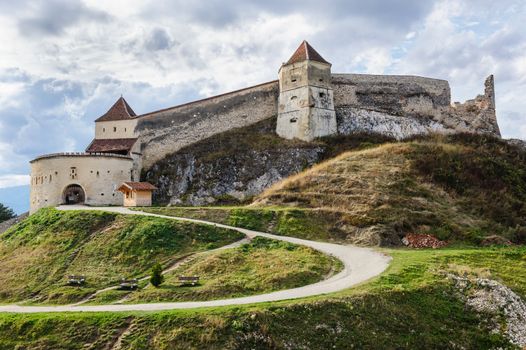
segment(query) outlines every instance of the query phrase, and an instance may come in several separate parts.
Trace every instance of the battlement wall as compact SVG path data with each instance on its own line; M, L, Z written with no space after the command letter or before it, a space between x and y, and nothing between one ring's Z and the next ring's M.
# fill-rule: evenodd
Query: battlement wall
M451 104L450 84L444 80L416 76L349 74L332 74L332 82L335 108L339 133L346 134L357 132L376 132L400 138L432 132L450 133L455 132L479 132L500 135L495 115L493 78L489 77L486 81L484 94L463 104ZM278 80L139 116L135 131L139 136L143 158L143 169L147 169L160 160L184 147L211 136L235 128L247 126L277 115L279 90Z
M277 112L277 103L279 91L277 80L229 93L228 93L140 116L136 130L139 135L139 141L142 146L141 152L143 156L143 168L147 169L152 165L166 156L186 146L213 135L227 131L231 129L250 125L262 120L275 116Z

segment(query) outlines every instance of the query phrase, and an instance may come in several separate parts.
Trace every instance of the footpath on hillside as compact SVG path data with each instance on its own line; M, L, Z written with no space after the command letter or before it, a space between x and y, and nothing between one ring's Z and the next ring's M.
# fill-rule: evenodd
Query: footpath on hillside
M349 288L376 276L383 272L389 264L390 257L369 248L306 240L293 237L282 236L240 228L202 220L174 217L131 210L123 207L96 207L74 206L61 206L58 210L98 210L112 212L127 215L142 215L212 225L223 228L235 230L242 233L250 239L259 236L310 247L326 254L333 256L341 261L344 266L343 270L337 274L325 280L306 286L263 294L237 298L194 302L177 302L129 304L85 305L81 304L50 306L22 306L14 304L0 306L0 312L23 313L54 312L107 312L130 311L154 311L235 305L239 305L301 298L336 292Z

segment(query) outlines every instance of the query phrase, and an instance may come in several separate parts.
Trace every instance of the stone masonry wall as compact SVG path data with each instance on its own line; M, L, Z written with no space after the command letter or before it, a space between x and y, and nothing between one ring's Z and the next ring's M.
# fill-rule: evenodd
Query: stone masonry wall
M443 133L464 132L488 133L500 136L495 114L493 78L491 75L485 82L485 93L463 104L457 103L452 106L449 83L443 80L411 76L350 74L332 74L332 83L339 134L350 134L356 132L371 132L380 133L400 139L418 134L437 132ZM186 146L214 135L236 128L247 126L277 115L279 90L278 81L271 82L140 116L136 130L140 138L141 150L143 157L143 169L147 170L157 162Z
M140 136L139 141L142 145L143 163L143 169L147 169L167 155L175 152L184 147L211 136L228 130L253 124L259 121L273 117L277 114L278 84L277 80L267 83L222 95L148 114L140 117L136 130Z
M484 94L462 104L458 103L451 105L449 82L442 80L410 76L387 76L352 74L334 74L333 79L335 106L338 124L338 133L343 134L349 134L355 132L371 132L380 133L401 139L415 135L433 132L445 133L464 132L486 133L500 136L495 113L495 104L493 76L486 78Z

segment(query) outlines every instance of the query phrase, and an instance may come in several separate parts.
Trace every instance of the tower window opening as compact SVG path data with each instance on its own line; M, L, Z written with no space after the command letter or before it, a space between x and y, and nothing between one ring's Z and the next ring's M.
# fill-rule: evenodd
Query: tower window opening
M117 127L113 127L113 131L116 132L117 131Z
M70 178L72 179L76 179L77 177L77 168L75 167L71 167L70 170Z
M293 96L289 99L293 100L297 99L297 96Z
M296 78L292 78L291 81L291 82L295 82L298 80Z
M323 98L327 95L323 92L320 92L319 95L320 98Z
M296 123L297 122L297 118L291 118L290 121L290 123Z
M105 128L103 128L102 131L105 132Z

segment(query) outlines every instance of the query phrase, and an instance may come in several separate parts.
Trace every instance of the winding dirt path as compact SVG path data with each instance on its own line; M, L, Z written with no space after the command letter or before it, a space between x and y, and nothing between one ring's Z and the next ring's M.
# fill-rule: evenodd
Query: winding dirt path
M212 225L223 228L236 230L251 238L258 236L289 242L295 244L307 246L337 258L343 263L344 267L341 272L325 280L306 286L263 294L227 299L207 301L150 303L136 304L80 305L36 306L22 306L14 304L0 306L0 312L25 313L52 312L107 312L130 311L154 311L237 305L276 301L301 298L340 291L356 285L380 274L387 268L391 258L369 248L306 240L293 237L275 235L201 220L175 217L136 211L121 207L102 207L64 206L57 209L64 210L100 210L129 215L142 215Z

